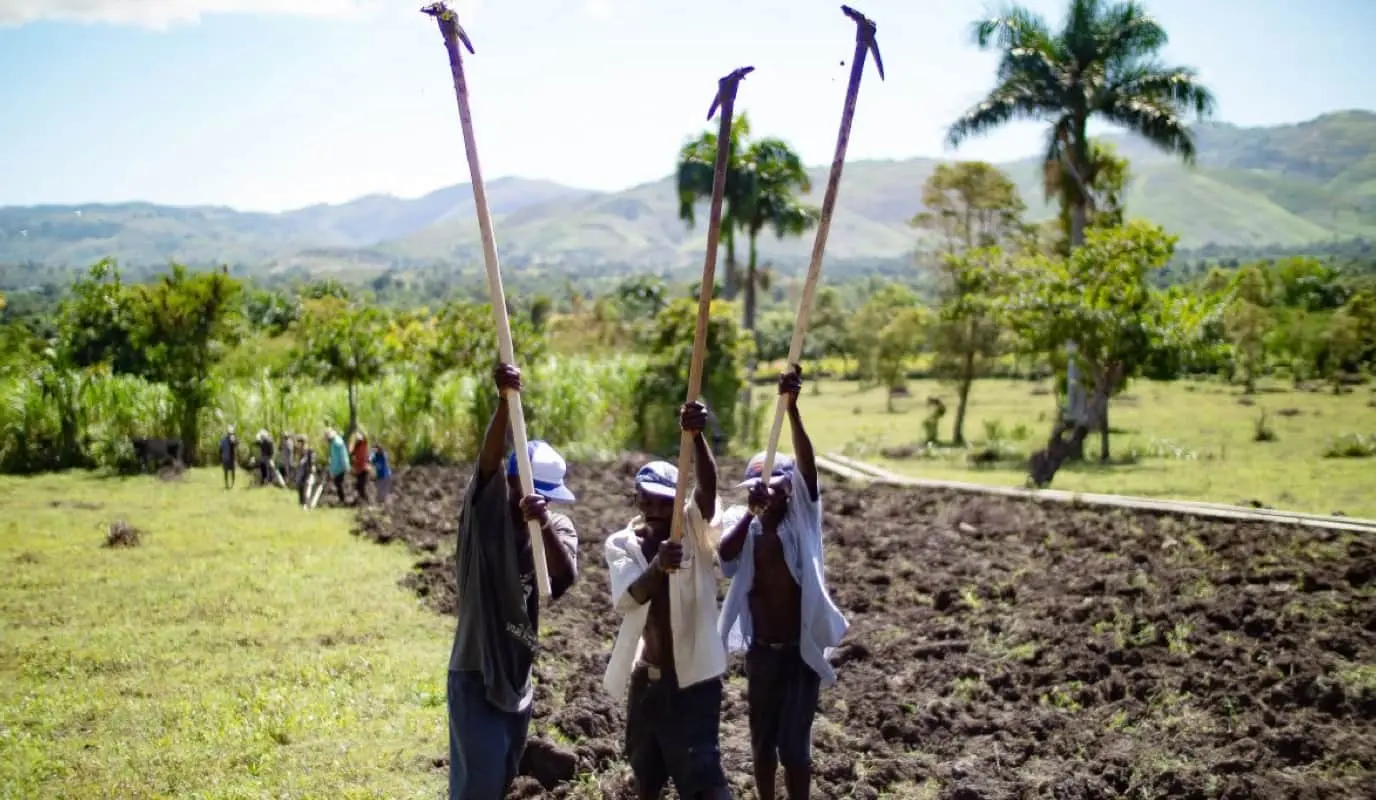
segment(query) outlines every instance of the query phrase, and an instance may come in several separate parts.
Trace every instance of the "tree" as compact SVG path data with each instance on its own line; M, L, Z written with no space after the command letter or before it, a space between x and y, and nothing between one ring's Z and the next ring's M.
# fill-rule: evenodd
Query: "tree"
M1246 395L1254 394L1256 390L1256 378L1264 368L1267 351L1267 337L1274 326L1274 321L1266 308L1248 299L1237 297L1226 307L1225 322L1233 350L1234 362L1241 371Z
M725 249L726 276L724 297L728 300L734 299L739 289L739 276L735 251L735 233L744 212L746 183L744 179L742 158L750 128L747 115L743 113L734 118L731 129L721 224L721 242ZM678 158L676 188L679 201L679 217L690 229L694 226L696 205L699 201L712 196L718 136L715 131L706 131L682 147Z
M375 307L349 305L345 300L331 295L306 304L296 358L303 371L314 375L323 382L341 382L346 385L349 415L345 436L351 435L358 428L357 399L358 386L380 376L385 362L384 337L387 329L385 315Z
M947 140L953 146L1017 120L1039 120L1051 123L1044 163L1065 172L1071 180L1060 182L1070 214L1069 248L1082 245L1095 192L1090 187L1093 153L1086 129L1093 116L1126 128L1167 152L1193 164L1196 142L1184 119L1191 114L1200 119L1213 114L1214 96L1199 80L1193 68L1163 65L1157 54L1167 44L1168 34L1138 3L1101 0L1070 0L1061 30L1054 32L1045 18L1021 6L1011 5L992 17L972 24L972 38L979 49L1000 51L996 85L984 101L971 108L949 127ZM1073 359L1067 386L1071 391L1070 416L1083 425L1087 409L1080 408L1073 384L1078 382Z
M748 332L755 329L757 294L760 285L757 267L757 240L761 232L768 226L779 239L792 236L801 236L818 223L819 211L798 201L798 195L811 191L810 180L801 158L786 142L775 138L766 138L749 143L741 159L741 188L737 221L748 236L749 250L744 292L743 326Z
M1217 310L1205 299L1182 293L1166 294L1151 287L1151 273L1164 267L1173 256L1175 239L1158 227L1137 221L1121 228L1089 230L1086 243L1065 259L1042 256L1027 258L1010 273L1006 291L1002 293L1000 314L1030 353L1049 353L1068 340L1080 344L1074 354L1089 389L1088 418L1058 423L1046 450L1033 456L1033 480L1039 484L1048 484L1062 463L1093 429L1101 430L1101 460L1109 460L1108 400L1139 372L1159 347L1167 346L1189 351Z
M1341 393L1344 374L1349 366L1353 366L1361 354L1363 343L1361 338L1360 321L1345 309L1333 314L1324 336L1326 354L1324 370L1335 395Z
M848 358L850 352L847 328L847 313L838 290L832 286L823 286L818 289L809 321L805 351L811 351L818 358L838 357L842 359L843 373L849 369ZM818 391L821 382L814 380L810 382L814 392Z
M1168 40L1167 32L1136 1L1070 0L1061 30L1054 32L1042 16L1014 4L993 17L972 24L973 40L980 49L1001 51L996 85L985 100L962 115L948 130L948 141L953 146L1019 119L1043 120L1052 124L1044 161L1064 169L1070 175L1071 247L1081 245L1093 194L1088 183L1093 152L1086 132L1089 120L1095 116L1130 130L1161 149L1193 163L1196 142L1184 119L1189 115L1202 119L1214 113L1215 99L1190 67L1164 65L1157 56Z
M975 380L986 371L988 364L1001 353L1002 330L997 318L996 293L1007 269L1007 258L999 247L982 247L977 249L943 256L939 276L939 303L931 339L936 356L934 370L938 376L955 384L957 392L957 406L952 440L955 445L964 445L963 425L966 417L971 389Z
M147 368L146 354L136 347L133 340L134 321L131 316L131 289L123 283L117 263L112 259L101 259L72 284L70 293L59 309L59 338L63 352L60 360L77 368L105 365L115 374L145 375Z
M1117 156L1116 149L1112 144L1101 140L1091 140L1089 162L1085 169L1085 184L1088 194L1085 225L1089 227L1109 228L1121 226L1125 218L1125 190L1131 178L1130 166L1127 160ZM1052 252L1068 256L1073 233L1073 208L1070 200L1078 191L1072 173L1058 161L1050 161L1043 164L1044 195L1048 202L1055 202L1060 210L1054 224L1055 233L1050 243Z
M887 388L886 410L892 413L895 409L893 403L894 391L906 387L907 360L918 353L927 334L928 319L924 309L916 305L897 309L887 323L879 330L874 357L876 376L882 385Z
M909 225L935 233L940 237L942 249L949 255L963 250L1000 245L1023 233L1022 215L1026 208L1013 181L1003 172L987 162L957 162L953 164L939 164L924 184L922 195L925 210L913 217Z
M632 446L654 453L665 454L676 451L679 441L677 410L685 400L697 317L697 301L688 297L672 301L657 315L648 348L648 362L635 387L635 425L637 441ZM711 305L707 335L701 398L714 416L721 437L728 442L742 432L737 411L738 398L744 386L744 367L752 349L751 342L734 321L730 304L714 300Z
M154 283L133 287L131 343L146 359L144 377L166 384L169 388L186 459L191 464L199 463L200 417L215 399L214 367L241 338L242 285L224 270L190 273L184 266L173 264L171 270Z
M923 186L923 202L927 210L913 217L911 225L938 233L945 251L939 261L936 280L938 303L937 321L931 328L938 375L956 384L959 405L954 420L953 443L964 444L963 426L972 385L987 360L996 356L1000 333L990 301L995 282L991 280L1005 259L999 244L1014 244L1027 234L1021 216L1026 207L1010 177L987 162L962 162L939 165Z
M885 382L886 371L889 379L893 378L891 367L897 357L896 346L902 339L892 330L887 344L881 337L882 331L905 310L918 306L918 299L912 291L901 284L888 283L874 292L850 319L849 338L858 363L857 368L862 386ZM918 347L914 346L907 355L915 354ZM885 388L895 388L891 382Z

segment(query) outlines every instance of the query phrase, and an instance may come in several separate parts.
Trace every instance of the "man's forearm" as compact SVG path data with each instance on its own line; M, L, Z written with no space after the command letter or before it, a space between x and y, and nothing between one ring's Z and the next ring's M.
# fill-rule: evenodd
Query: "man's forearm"
M805 429L795 400L789 407L789 418L797 469L799 468L813 500L818 499L818 478L814 452L812 443Z
M754 515L747 512L722 539L718 549L719 560L723 562L731 562L739 557L743 549Z
M540 526L548 570L552 582L569 579L570 584L575 576L576 568L574 560L566 548L552 525L547 522Z
M479 477L484 481L499 470L505 450L506 440L509 423L509 407L506 397L503 392L499 397L498 403L487 429L479 460Z
M650 564L648 568L628 587L628 592L635 601L642 605L648 603L667 577L667 575L660 566L657 556Z

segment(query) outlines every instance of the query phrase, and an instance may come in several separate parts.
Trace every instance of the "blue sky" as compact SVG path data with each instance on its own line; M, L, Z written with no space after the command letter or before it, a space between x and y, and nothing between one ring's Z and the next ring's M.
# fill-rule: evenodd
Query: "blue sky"
M421 0L0 0L0 205L144 200L175 204L215 203L256 210L279 210L380 192L412 197L468 178L442 41L432 20L418 13ZM589 188L618 189L668 175L681 142L701 129L717 77L745 63L758 68L743 84L738 104L749 112L756 133L785 137L813 164L831 159L854 29L831 0L470 0L456 4L479 52L466 61L484 175L538 177ZM1195 66L1220 98L1220 120L1250 125L1298 121L1341 108L1376 108L1376 65L1369 34L1376 26L1373 0L1146 0L1172 36L1166 59ZM991 8L984 0L855 0L876 22L889 80L865 79L849 152L850 159L954 155L943 147L945 125L989 89L995 56L980 53L968 42L968 24ZM960 157L1008 160L1036 152L1043 132L1030 123L961 147ZM1058 19L1062 0L1031 0L1028 5Z

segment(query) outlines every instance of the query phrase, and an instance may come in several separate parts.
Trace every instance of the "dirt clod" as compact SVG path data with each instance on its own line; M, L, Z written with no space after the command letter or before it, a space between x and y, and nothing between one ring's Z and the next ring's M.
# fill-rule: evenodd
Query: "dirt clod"
M814 731L814 798L932 797L971 800L1035 797L1081 800L1136 797L1207 798L1293 797L1367 798L1376 782L1376 684L1376 539L1285 524L1242 523L882 486L855 488L825 477L826 577L852 628L833 656L839 683L823 690ZM633 515L628 487L643 457L630 454L610 463L571 463L568 481L580 501L568 511L579 528L581 577L575 588L544 611L532 738L519 781L507 797L633 797L620 750L625 716L599 685L619 620L610 605L601 545ZM399 470L392 506L360 511L356 533L380 542L405 541L419 558L402 582L440 613L455 614L453 549L466 470L429 467ZM724 767L737 797L754 796L740 657L733 656L724 697L720 738ZM743 464L722 459L723 486L735 483Z
M108 548L130 548L139 546L142 542L143 532L124 520L117 520L109 524L104 546Z

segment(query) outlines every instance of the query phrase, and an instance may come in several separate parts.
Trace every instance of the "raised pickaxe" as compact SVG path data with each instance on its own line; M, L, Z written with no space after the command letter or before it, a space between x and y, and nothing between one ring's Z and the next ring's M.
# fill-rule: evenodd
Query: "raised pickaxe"
M876 38L877 25L855 9L842 5L840 10L857 24L856 43L836 146L822 205L809 267L801 297L788 356L789 369L800 371L800 362L814 294L820 275L827 238L835 207L861 81L867 55L872 52L880 78L884 80L884 72ZM785 396L779 395L762 468L762 479L767 482L772 473L785 410Z
M449 58L482 242L491 300L497 331L500 358L505 363L515 363L514 351L492 222L476 149L467 88L459 45L461 41L471 54L475 51L466 33L459 25L456 14L441 1L420 10L436 18ZM523 410L519 393L509 391L508 398L512 435L523 496L531 496L534 491ZM542 534L538 523L532 521L528 524L539 594L547 598L552 594Z
M701 391L702 373L711 303L714 291L715 267L720 237L723 202L730 149L735 97L741 80L755 68L747 66L735 70L718 81L718 88L707 117L710 121L720 108L720 121L708 226L706 255L699 289L698 313L688 381L687 402L697 401ZM682 519L689 478L689 471L693 463L694 445L691 435L685 432L681 437L674 511L671 517L671 540L678 541L682 538ZM705 517L710 518L716 509L700 509Z

